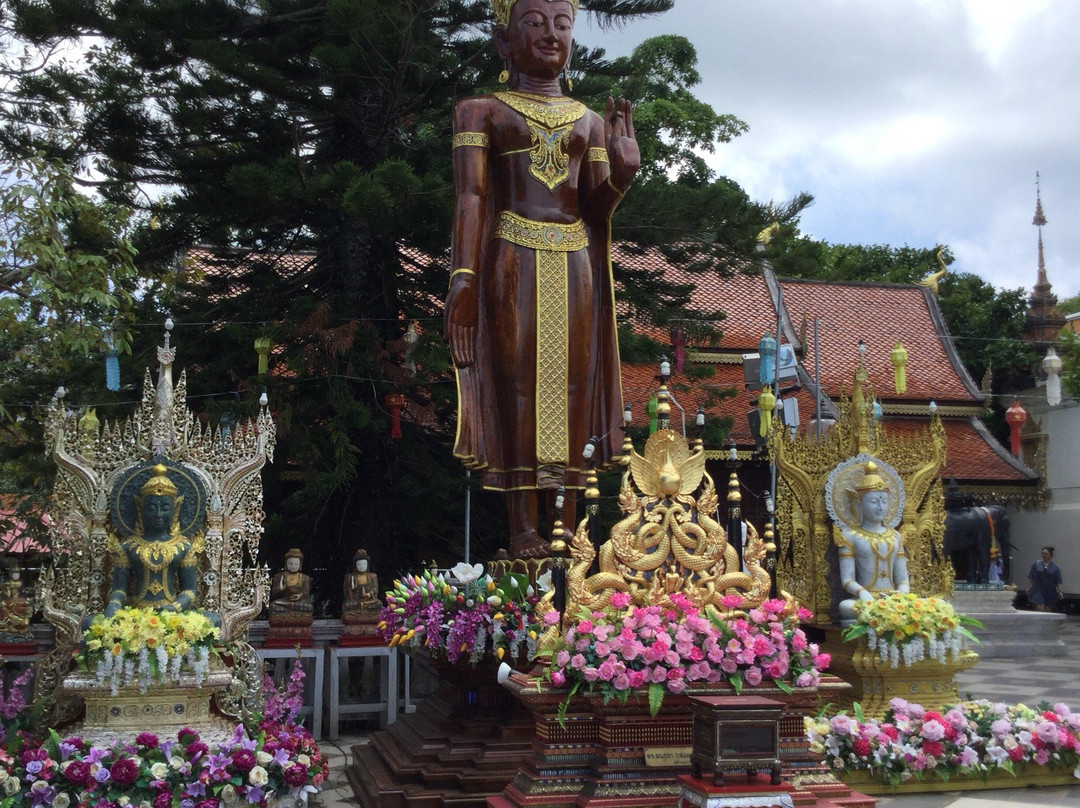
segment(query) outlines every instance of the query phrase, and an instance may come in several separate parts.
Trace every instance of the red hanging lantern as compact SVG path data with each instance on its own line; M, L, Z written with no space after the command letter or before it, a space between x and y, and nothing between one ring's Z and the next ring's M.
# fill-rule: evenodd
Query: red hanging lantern
M391 393L386 395L385 399L386 405L390 411L392 420L391 435L391 439L402 439L401 422L400 417L402 408L405 402L405 398L403 394Z
M1023 426L1028 419L1028 414L1020 403L1018 399L1014 399L1012 404L1006 412L1005 418L1010 428L1010 448L1013 454L1019 457L1020 453L1021 432Z

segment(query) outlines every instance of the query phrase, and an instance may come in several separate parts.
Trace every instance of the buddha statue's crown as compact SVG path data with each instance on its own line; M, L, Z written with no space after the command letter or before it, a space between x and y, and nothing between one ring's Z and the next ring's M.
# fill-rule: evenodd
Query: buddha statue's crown
M140 496L168 496L176 498L178 491L178 487L167 477L168 469L165 465L159 463L154 466L152 470L152 475L140 489Z
M286 553L284 557L286 561L290 558L298 558L302 564L304 555L300 549L295 547L289 549Z
M517 0L492 0L492 4L496 23L504 27L508 27L511 11ZM578 9L578 0L567 0L573 8L576 16ZM549 0L549 2L555 2L555 0Z
M864 473L859 483L854 487L860 496L866 493L874 491L889 491L889 485L878 472L878 466L872 461L868 461L865 467Z

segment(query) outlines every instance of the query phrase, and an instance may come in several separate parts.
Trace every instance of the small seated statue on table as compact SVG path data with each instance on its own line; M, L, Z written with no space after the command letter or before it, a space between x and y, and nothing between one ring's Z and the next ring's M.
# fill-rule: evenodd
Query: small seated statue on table
M865 466L861 480L849 494L858 523L839 523L836 538L839 549L839 570L843 589L850 596L839 603L841 624L849 624L855 620L854 603L859 600L867 601L883 595L910 591L907 564L907 555L899 532L888 524L890 513L894 512L889 483L882 477L876 464L870 460Z
M110 592L104 612L106 617L111 617L126 606L147 607L165 611L184 611L197 608L196 591L200 558L205 549L202 534L187 537L182 533L179 522L180 508L184 498L168 475L168 467L158 463L135 499L136 525L133 534L123 539L110 534L107 547L112 571ZM220 616L206 612L216 625L220 625Z
M285 568L272 577L268 621L269 627L265 642L265 647L290 647L296 645L313 648L314 642L312 628L314 620L310 576L302 572L303 554L298 548L291 548L285 555Z
M8 569L8 580L0 584L0 647L35 643L30 628L31 609L30 605L22 593L21 569L16 565Z
M370 559L365 549L358 549L354 555L351 570L344 576L343 585L344 599L341 618L344 625L343 639L347 637L375 637L379 616L383 605L379 598L378 576L369 569Z
M285 569L279 572L272 578L271 599L269 606L269 625L310 625L313 621L313 606L310 591L310 576L302 572L303 554L298 548L292 548L285 554Z

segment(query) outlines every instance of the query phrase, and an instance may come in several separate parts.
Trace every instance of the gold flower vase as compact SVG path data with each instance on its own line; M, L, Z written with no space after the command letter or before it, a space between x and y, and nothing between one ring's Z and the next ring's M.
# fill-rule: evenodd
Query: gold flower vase
M931 711L955 704L960 700L955 678L958 673L975 665L980 657L970 650L964 650L957 656L948 655L944 663L930 658L911 664L894 667L869 648L864 637L848 642L840 641L840 628L827 629L832 659L829 670L852 685L851 690L842 693L838 705L843 709L849 709L858 701L866 718L883 718L889 707L890 702L894 697L920 704Z

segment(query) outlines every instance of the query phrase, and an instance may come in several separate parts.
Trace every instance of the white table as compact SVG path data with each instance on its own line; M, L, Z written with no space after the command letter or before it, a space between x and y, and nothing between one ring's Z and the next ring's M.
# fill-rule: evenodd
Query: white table
M313 738L317 741L322 739L323 701L325 674L325 653L322 647L304 648L255 648L256 652L263 661L276 660L272 677L277 685L281 686L287 679L292 666L284 664L289 660L296 659L298 655L302 660L314 660L314 671L305 669L304 704L299 713L300 716L312 716L311 729Z
M396 721L398 709L398 651L383 645L361 646L329 646L330 665L329 740L336 740L339 736L339 724L342 716L371 713L385 713L380 719L380 724L384 727ZM354 658L363 658L379 661L380 673L380 700L373 702L352 702L342 701L340 692L343 677L348 682L348 661Z

